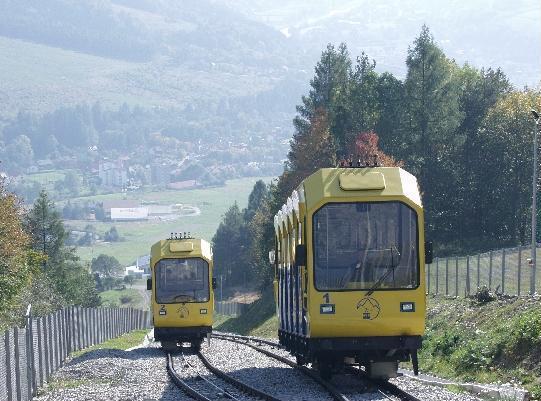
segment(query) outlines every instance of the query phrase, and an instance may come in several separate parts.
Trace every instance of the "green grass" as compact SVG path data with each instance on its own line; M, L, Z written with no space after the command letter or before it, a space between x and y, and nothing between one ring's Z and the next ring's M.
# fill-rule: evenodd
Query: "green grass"
M255 335L270 338L276 338L277 334L277 319L275 315L275 307L272 290L268 290L263 293L261 298L250 305L245 313L238 317L228 319L220 323L214 325L217 331L233 332L245 335Z
M127 289L120 290L118 289L110 290L99 293L100 298L102 302L102 306L107 307L131 307L139 309L144 309L148 307L148 305L144 305L144 301L139 291L135 289L125 288ZM131 299L126 303L122 303L121 298L124 297Z
M500 381L522 383L538 399L541 395L541 313L538 302L527 299L506 300L502 299L480 304L470 299L455 299L429 298L429 312L425 337L419 357L421 369L450 379L488 383Z
M157 241L169 237L171 232L190 232L209 241L211 240L220 222L223 215L232 204L236 201L241 209L247 205L248 197L258 177L229 180L224 187L179 191L170 190L155 192L142 192L123 194L111 194L77 198L71 201L84 200L90 200L133 199L139 201L158 201L162 204L182 203L197 206L201 211L201 215L182 217L174 221L108 222L68 221L68 225L76 229L82 229L88 224L94 225L99 233L105 233L112 225L116 226L120 235L125 241L108 244L99 243L89 247L77 247L77 253L83 261L88 261L102 253L116 257L121 263L126 265L134 262L136 257L148 253L152 244ZM271 181L269 177L263 178L266 182Z
M137 346L142 343L145 337L149 330L135 330L121 336L90 347L79 351L74 352L70 355L73 359L92 351L100 349L110 349L125 350Z

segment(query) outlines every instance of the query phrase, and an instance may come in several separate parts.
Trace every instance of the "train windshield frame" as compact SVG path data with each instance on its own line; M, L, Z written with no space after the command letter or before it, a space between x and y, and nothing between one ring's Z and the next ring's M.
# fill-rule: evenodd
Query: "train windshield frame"
M363 291L414 290L420 286L419 232L417 212L408 204L398 201L362 202L330 202L325 204L312 214L312 227L314 287L319 291Z
M204 303L210 301L209 270L209 264L205 259L196 257L194 258L168 258L159 260L154 267L156 282L156 302L160 304L185 303Z

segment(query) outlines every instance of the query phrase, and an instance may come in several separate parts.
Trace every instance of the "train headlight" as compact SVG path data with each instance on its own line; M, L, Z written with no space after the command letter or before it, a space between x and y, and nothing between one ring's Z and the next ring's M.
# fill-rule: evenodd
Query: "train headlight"
M335 305L333 304L321 304L320 307L320 314L334 314L335 312Z
M403 312L415 312L415 303L413 302L401 302L400 305L400 311Z
M207 312L207 309L200 309L200 314L207 314L208 310Z

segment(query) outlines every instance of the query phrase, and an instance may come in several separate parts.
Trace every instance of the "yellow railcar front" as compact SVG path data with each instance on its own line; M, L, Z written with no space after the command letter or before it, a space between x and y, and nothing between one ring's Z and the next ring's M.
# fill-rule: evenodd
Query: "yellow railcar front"
M210 244L203 239L187 238L175 238L159 241L152 246L150 263L152 275L147 287L152 290L151 300L155 340L161 342L164 348L174 348L180 343L189 342L197 349L206 335L210 335L212 330L214 306L214 288L212 250Z
M385 378L396 376L399 361L412 360L417 371L417 353L425 327L425 285L424 274L425 254L423 210L416 178L400 168L337 168L321 169L303 181L275 218L276 246L273 257L276 272L275 291L279 321L279 340L302 362L312 362L327 376L347 363L359 363L374 377Z

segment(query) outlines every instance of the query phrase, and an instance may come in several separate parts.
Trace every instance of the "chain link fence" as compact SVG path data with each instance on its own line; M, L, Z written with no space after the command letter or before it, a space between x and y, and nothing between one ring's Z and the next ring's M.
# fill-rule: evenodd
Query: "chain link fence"
M55 371L61 367L69 354L116 337L136 329L149 329L151 324L149 312L131 308L92 308L70 307L45 316L34 318L29 306L26 317L26 325L23 329L15 327L6 331L0 341L0 401L30 401L36 394L38 388L44 385Z
M454 296L467 296L475 293L477 289L485 286L496 293L517 296L534 294L541 283L541 274L533 274L533 266L529 263L531 256L531 248L526 246L502 249L474 255L461 257L435 258L432 264L426 266L427 294ZM538 245L536 258L541 262L541 250Z

